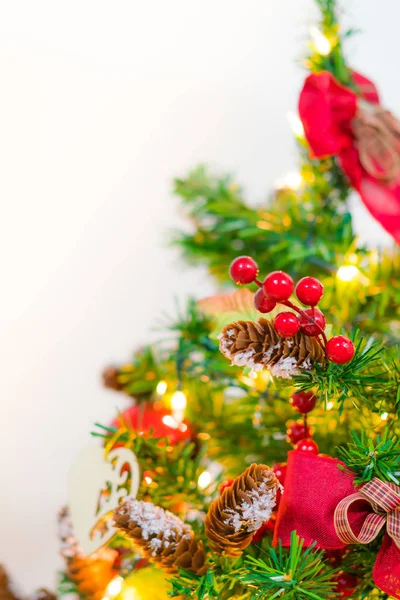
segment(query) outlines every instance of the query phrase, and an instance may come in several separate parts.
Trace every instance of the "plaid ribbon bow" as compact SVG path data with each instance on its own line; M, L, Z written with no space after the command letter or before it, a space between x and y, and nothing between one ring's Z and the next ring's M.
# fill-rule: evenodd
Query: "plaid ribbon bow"
M356 543L367 544L375 539L386 523L386 531L400 550L400 486L375 478L367 483L358 491L340 501L336 508L334 515L334 526L338 537L344 544L352 544ZM371 505L373 512L368 513L358 534L354 532L351 520L359 529L359 519L350 518L356 509L353 504L361 500L367 501Z

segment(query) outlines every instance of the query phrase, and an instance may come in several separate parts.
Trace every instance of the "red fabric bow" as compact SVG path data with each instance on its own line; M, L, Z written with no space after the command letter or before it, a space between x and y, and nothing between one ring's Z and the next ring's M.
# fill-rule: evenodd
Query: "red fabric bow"
M365 205L378 222L392 235L396 242L400 244L400 123L387 111L380 107L378 93L373 83L357 73L353 73L353 80L359 92L358 96L353 90L342 85L328 72L321 72L307 77L299 99L299 114L303 124L306 138L310 146L312 155L319 158L337 155L341 166L351 184L359 193Z
M374 566L373 577L375 584L388 595L400 600L400 551L395 542L398 521L395 512L400 508L393 506L400 490L397 486L389 486L388 498L385 490L374 480L357 491L357 498L353 498L355 494L352 475L339 469L339 462L334 459L291 450L288 456L288 462L284 493L281 500L277 516L274 538L276 544L280 538L284 546L289 546L291 531L296 530L299 536L305 540L305 546L310 546L315 540L319 547L328 550L343 548L348 543L367 543L378 534L377 527L379 523L379 530L385 525L387 529ZM364 536L371 524L374 534ZM380 498L381 506L376 500Z

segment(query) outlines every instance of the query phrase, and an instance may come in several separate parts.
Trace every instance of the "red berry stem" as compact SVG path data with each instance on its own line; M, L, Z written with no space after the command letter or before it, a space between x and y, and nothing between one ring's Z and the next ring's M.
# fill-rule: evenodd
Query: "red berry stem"
M260 289L261 288L263 287L263 284L257 277L254 281Z

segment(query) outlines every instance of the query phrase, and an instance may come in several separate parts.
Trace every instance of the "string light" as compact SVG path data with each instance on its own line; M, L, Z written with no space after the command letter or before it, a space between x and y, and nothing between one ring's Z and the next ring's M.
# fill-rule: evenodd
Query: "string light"
M103 600L111 600L117 596L121 591L124 580L121 576L117 576L111 580L106 589L105 594L103 598Z
M203 490L207 488L210 484L212 480L212 476L211 475L208 471L203 471L200 475L198 479L198 487Z
M174 392L171 398L171 405L173 417L179 425L183 422L184 417L185 409L187 405L187 399L185 394L180 390Z
M333 406L334 408L334 403L333 401L329 401L326 405L326 410L332 410Z
M153 481L151 477L149 476L145 476L144 478L147 484L150 485L152 482Z
M359 269L354 265L344 265L340 267L339 268L336 275L338 279L344 282L350 282L354 280L359 277L360 273Z
M314 46L317 52L323 56L327 56L332 50L332 45L328 38L318 29L315 27L311 27L310 31L312 38Z
M380 417L382 421L386 421L388 418L389 414L387 412L383 412L385 413L382 413Z
M304 130L302 122L298 115L293 112L288 112L287 114L287 118L293 132L296 137L304 137Z
M163 396L165 393L167 389L167 383L164 381L160 381L157 386L156 389L156 393L161 396Z
M275 185L276 189L283 189L287 188L290 189L295 190L299 189L303 182L302 175L298 172L292 172L285 175L285 176L277 180Z

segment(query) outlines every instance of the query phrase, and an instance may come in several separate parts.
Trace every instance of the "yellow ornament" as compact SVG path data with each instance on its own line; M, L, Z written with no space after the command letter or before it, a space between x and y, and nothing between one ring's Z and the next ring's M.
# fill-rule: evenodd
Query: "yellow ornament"
M122 585L121 590L117 596L115 596L115 600L169 600L168 591L171 591L171 585L167 580L168 576L164 571L153 566L152 564L134 571L126 577Z

